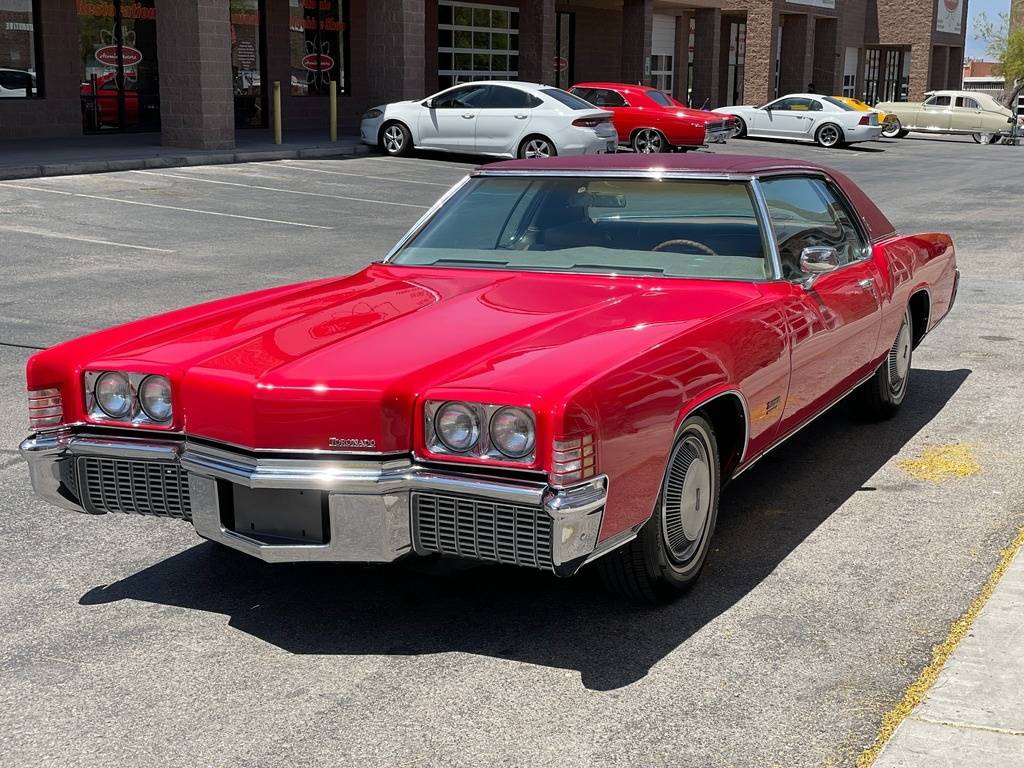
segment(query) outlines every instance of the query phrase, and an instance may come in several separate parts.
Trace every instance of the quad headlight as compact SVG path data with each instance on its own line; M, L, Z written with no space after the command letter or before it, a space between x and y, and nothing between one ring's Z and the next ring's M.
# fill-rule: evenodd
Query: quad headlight
M139 372L119 371L87 371L84 375L86 410L90 419L97 421L129 422L134 425L166 426L172 419L173 414L172 397L172 384L166 376Z
M435 454L450 454L482 459L528 463L534 461L536 441L536 422L533 412L527 408L458 401L426 401L424 432L428 450Z

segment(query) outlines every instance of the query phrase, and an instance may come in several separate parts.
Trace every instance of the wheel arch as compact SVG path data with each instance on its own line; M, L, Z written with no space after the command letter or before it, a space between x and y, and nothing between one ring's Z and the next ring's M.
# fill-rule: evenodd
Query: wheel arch
M536 131L527 131L519 140L516 146L516 152L515 156L519 157L526 142L533 138L539 138L548 142L554 150L557 156L559 150L556 141L546 134Z
M679 429L686 419L693 415L701 415L710 422L714 430L720 459L723 481L727 481L746 458L749 442L750 419L748 406L744 397L737 389L728 389L707 394L698 398L681 411L678 417L673 441L678 438Z
M916 289L911 295L908 302L908 306L911 315L913 348L917 348L927 332L931 314L931 296L928 288L923 286Z
M416 137L408 121L396 117L392 117L383 121L378 129L377 136L377 146L381 147L383 143L383 135L386 128L391 125L396 123L402 125L408 131L414 147L416 144Z

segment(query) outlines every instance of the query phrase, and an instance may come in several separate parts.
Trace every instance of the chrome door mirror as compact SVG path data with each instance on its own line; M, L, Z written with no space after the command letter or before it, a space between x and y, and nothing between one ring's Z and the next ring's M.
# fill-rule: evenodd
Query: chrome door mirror
M800 256L800 270L805 274L812 276L833 271L839 267L839 258L837 250L830 246L810 246L803 249Z

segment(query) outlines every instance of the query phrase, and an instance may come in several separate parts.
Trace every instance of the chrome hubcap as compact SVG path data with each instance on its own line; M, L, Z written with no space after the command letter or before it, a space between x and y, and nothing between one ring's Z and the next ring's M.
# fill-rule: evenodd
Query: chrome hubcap
M713 481L711 464L705 443L695 435L688 435L677 446L672 455L662 503L662 521L664 538L672 558L681 563L691 559L698 550L705 533L711 509Z
M656 131L645 129L638 133L635 142L635 148L638 153L656 153L660 152L662 144L660 134Z
M529 158L546 158L551 156L551 150L550 146L545 140L537 139L533 139L528 141L524 150L524 157Z
M836 143L838 139L838 132L833 126L826 126L821 131L820 135L822 143L828 146L830 146Z
M384 143L385 147L388 152L395 152L400 151L404 143L404 136L402 130L397 126L391 126L385 130L384 137Z
M889 384L891 393L895 396L900 396L905 388L907 383L910 366L912 339L910 325L905 317L896 339L890 351L887 362Z
M895 136L900 131L900 124L896 119L883 126L882 134L887 137Z

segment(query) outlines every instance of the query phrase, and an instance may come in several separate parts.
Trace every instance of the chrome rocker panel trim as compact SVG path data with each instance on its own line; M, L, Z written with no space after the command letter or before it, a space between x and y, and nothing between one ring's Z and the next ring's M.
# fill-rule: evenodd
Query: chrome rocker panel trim
M28 463L33 489L45 501L67 510L86 513L86 509L62 492L60 462L69 457L88 456L174 463L188 472L193 524L198 534L268 562L390 562L413 552L410 497L412 491L442 492L544 509L552 518L552 561L556 567L582 561L598 548L597 537L604 515L608 484L606 475L566 488L550 487L547 482L497 478L425 467L406 457L365 460L260 457L180 439L73 434L67 429L31 435L20 444L20 453ZM221 522L218 479L254 489L316 490L328 492L328 512L332 535L326 544L269 544L224 528Z

